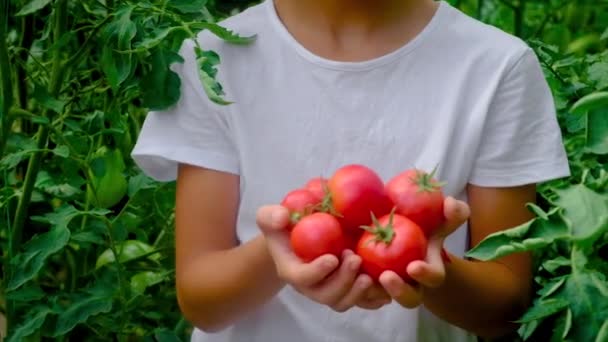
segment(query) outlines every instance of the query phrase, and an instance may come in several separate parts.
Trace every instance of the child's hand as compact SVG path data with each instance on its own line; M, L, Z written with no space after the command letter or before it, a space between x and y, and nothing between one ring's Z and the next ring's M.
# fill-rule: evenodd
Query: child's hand
M417 282L418 286L415 287L406 283L395 273L391 271L386 271L382 273L379 280L381 285L391 297L403 306L407 308L413 308L419 306L422 301L422 291L424 287L431 288L436 288L441 286L445 279L445 267L442 255L443 244L445 239L468 219L470 212L468 205L464 202L449 197L445 199L444 208L444 213L446 221L443 227L433 236L429 240L427 256L425 261L417 261L413 262L408 265L407 272L411 278Z
M390 298L383 296L367 298L366 294L372 283L372 279L366 275L358 275L362 259L351 251L345 251L340 260L334 255L324 255L308 263L302 262L292 251L287 227L289 222L289 212L281 206L266 206L259 209L257 213L257 223L265 236L267 247L274 261L278 276L302 294L314 301L326 305L339 312L343 312L355 306L367 309L377 309L390 302Z

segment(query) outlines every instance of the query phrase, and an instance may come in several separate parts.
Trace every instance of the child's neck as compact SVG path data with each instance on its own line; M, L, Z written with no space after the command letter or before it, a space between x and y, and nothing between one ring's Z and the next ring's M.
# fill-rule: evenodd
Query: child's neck
M278 15L292 35L304 46L312 52L329 59L348 61L357 61L369 59L383 55L402 46L415 37L426 26L433 16L437 8L437 3L432 0L308 0L274 0Z

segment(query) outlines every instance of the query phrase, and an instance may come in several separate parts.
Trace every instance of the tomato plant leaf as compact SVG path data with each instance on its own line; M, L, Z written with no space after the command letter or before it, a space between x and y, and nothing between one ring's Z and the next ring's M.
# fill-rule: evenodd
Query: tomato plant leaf
M604 61L599 61L589 66L589 78L595 85L596 89L600 90L603 89L608 88L608 62Z
M28 302L45 298L46 294L39 286L31 284L23 287L16 291L8 292L6 296L6 300L12 300L16 302Z
M195 29L202 30L206 29L213 33L217 37L229 43L236 44L247 44L251 43L256 39L257 35L242 36L224 27L214 23L204 22L194 22L190 23L190 27Z
M167 2L169 6L185 14L198 13L204 8L208 1L209 0L171 0Z
M68 146L64 145L57 145L52 151L55 155L60 157L65 158L69 157L70 151Z
M18 16L22 16L30 14L40 10L47 6L51 1L52 0L31 0L18 11L15 15Z
M24 251L16 256L11 262L14 268L15 272L8 282L6 290L11 291L21 286L34 277L40 271L48 257L65 247L69 241L70 233L66 225L59 224L52 227L50 231L35 236L24 245Z
M551 273L555 273L556 270L562 267L567 267L571 265L571 264L570 260L562 256L559 256L558 258L552 259L547 260L542 263L542 267L546 270Z
M590 110L587 115L587 124L586 147L586 151L601 155L608 154L608 106L604 107L606 108Z
M26 340L28 336L32 335L40 329L44 323L48 315L52 313L51 309L47 307L39 307L29 312L28 319L23 321L16 327L7 340L7 342L20 342Z
M181 81L178 75L168 67L175 61L184 61L178 54L172 52L160 50L155 50L151 57L151 68L142 78L140 84L144 105L152 110L160 110L169 107L178 101L180 96L180 89Z
M144 173L140 172L136 176L129 178L128 189L128 196L132 198L141 190L144 189L154 188L155 181Z
M608 231L608 197L600 194L590 189L584 185L580 184L563 189L555 189L559 199L555 199L555 204L563 209L563 218L567 223L571 231L573 238L584 243L595 239L600 235Z
M113 90L117 91L119 86L125 81L132 72L131 53L125 51L131 50L131 43L137 32L137 26L131 19L131 15L134 8L133 4L121 8L116 12L114 20L108 25L103 34L106 39L106 44L102 47L101 64L103 70Z
M136 274L131 277L130 285L133 292L140 295L143 294L148 287L155 285L163 281L167 276L171 272L160 272L144 271Z
M564 222L558 210L555 209L548 213L547 220L540 217L531 220L519 226L492 234L487 237L476 246L465 254L469 257L481 260L493 260L509 254L520 252L536 250L552 244L555 240L569 237L568 227Z
M112 309L113 303L113 296L116 288L107 284L103 281L97 281L93 286L85 291L86 295L76 295L72 296L70 305L58 315L54 333L54 337L60 336L73 329L77 325L85 322L92 316L102 313L107 313Z
M49 109L59 114L63 112L63 109L65 105L65 102L55 98L50 94L48 92L46 88L38 84L35 84L34 89L32 96L43 108Z
M155 253L155 249L151 246L139 240L128 240L116 245L116 252L118 255L118 259L120 263L130 262L129 261L147 256L148 259L153 260L157 260L161 256L157 253ZM116 262L115 256L112 250L109 248L101 253L98 258L96 264L96 270L108 264Z
M574 114L584 114L591 110L608 107L608 91L602 91L589 94L581 98L572 106L571 111Z
M608 341L608 318L606 318L602 325L598 334L596 337L595 342L599 342Z
M180 342L182 341L176 333L171 330L167 329L160 329L156 331L155 330L154 336L155 340L159 342Z
M527 323L536 320L551 316L559 312L568 307L569 301L565 299L559 298L552 299L542 299L537 301L521 318L516 321L518 323Z

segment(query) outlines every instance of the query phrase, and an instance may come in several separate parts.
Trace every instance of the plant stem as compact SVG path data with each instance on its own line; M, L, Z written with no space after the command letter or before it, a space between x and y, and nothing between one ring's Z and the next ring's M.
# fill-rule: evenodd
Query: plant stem
M1 11L0 18L0 75L1 81L0 88L2 91L2 106L0 115L0 156L3 155L9 131L10 123L9 110L12 106L13 100L13 94L11 78L11 74L12 70L8 54L8 46L6 34L8 23L8 18L9 0L1 0L0 7Z
M39 172L43 154L41 151L37 151L32 154L29 160L22 190L22 194L19 200L12 227L9 231L10 235L9 242L9 260L16 255L21 246L23 231L28 209L36 179ZM56 4L54 20L54 41L57 42L62 37L66 30L67 26L67 0L59 0ZM63 74L62 53L61 49L56 49L54 57L49 92L52 96L56 97L60 89ZM42 150L46 147L49 134L49 127L46 125L40 125L37 134L37 149ZM10 328L11 321L15 319L11 300L6 304L9 308L7 316L7 324ZM44 110L43 116L48 117L50 111ZM12 277L12 271L9 267L9 277Z
M514 15L514 34L519 37L523 37L524 21L524 17L526 1L524 0L520 0L518 4L518 5L513 7Z

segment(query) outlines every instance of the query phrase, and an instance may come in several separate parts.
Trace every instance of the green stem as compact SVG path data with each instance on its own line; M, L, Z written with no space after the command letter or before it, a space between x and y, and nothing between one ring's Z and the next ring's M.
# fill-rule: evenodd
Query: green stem
M518 5L513 7L514 15L514 34L519 37L523 37L524 21L524 15L526 2L524 0L520 0Z
M2 91L2 105L0 121L0 156L3 155L6 143L10 125L9 110L12 106L13 98L13 92L11 78L11 66L8 54L8 46L6 32L8 24L8 18L9 0L1 0L0 7L2 10L0 16L0 76L1 80L0 88Z
M13 224L10 230L9 247L9 260L16 255L21 246L23 231L29 205L31 201L32 194L36 178L40 169L43 153L38 151L30 156L22 190L22 194L18 203ZM66 30L67 26L67 17L68 11L67 0L59 0L56 4L54 22L54 41L56 42L62 37ZM64 73L62 61L62 53L61 49L56 49L53 61L53 68L49 88L49 92L52 96L57 97ZM37 149L41 150L46 147L49 134L49 127L46 125L40 125L37 134ZM10 328L11 321L15 319L12 303L8 305L11 310L8 312L7 319ZM45 109L43 116L48 117L50 112ZM12 276L10 268L8 277Z
M484 0L478 0L477 9L477 11L476 15L477 19L481 20L483 13L484 4Z

